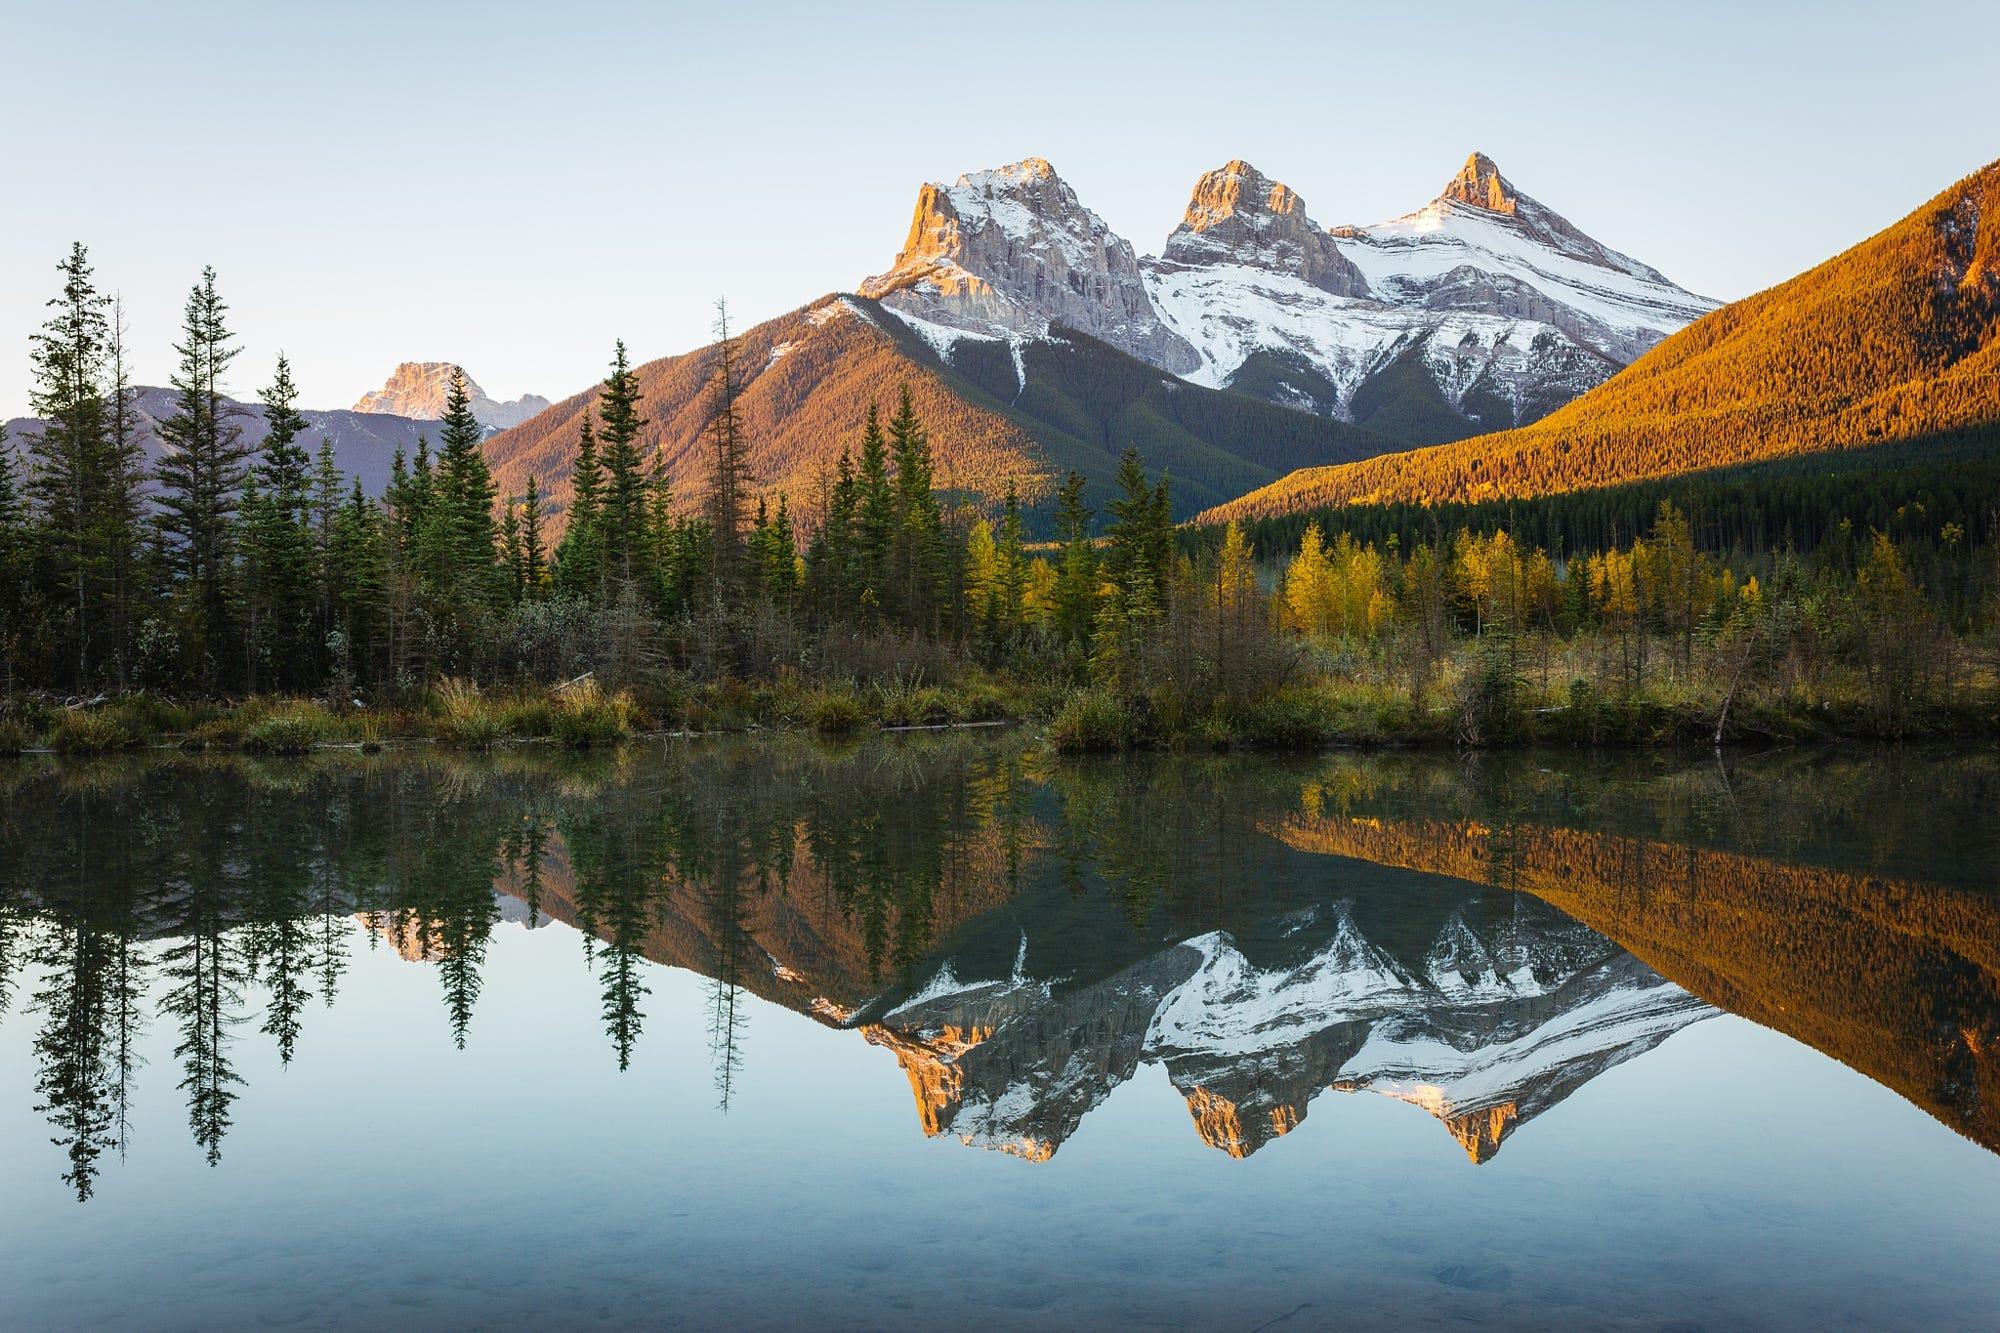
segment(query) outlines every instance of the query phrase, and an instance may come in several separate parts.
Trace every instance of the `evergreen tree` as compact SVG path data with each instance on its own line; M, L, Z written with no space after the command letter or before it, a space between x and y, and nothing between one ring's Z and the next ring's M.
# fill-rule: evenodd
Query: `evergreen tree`
M849 579L857 606L866 617L879 614L888 593L890 551L897 531L896 492L889 479L887 447L875 405L871 402L863 432L856 486L856 509L852 553L854 569Z
M107 448L97 532L110 578L110 657L115 686L121 691L128 687L134 624L140 612L142 574L141 549L146 507L141 490L145 469L130 369L125 350L125 326L122 299L114 296L108 334L109 390L107 401Z
M251 646L250 661L265 656L276 669L272 682L294 687L317 676L314 616L318 594L310 458L298 439L309 424L295 407L297 393L286 358L280 354L272 385L263 392L267 431L254 475L261 495L254 511L246 490L241 517L245 566L257 574L254 593L246 587L246 617L259 626L261 642ZM253 692L259 683L254 677L248 682Z
M557 588L568 595L594 601L601 600L604 561L601 510L604 478L598 454L590 409L586 407L580 424L577 456L572 475L572 497L568 512L568 525L554 555L554 575Z
M186 302L182 338L175 348L180 360L171 381L176 393L176 410L158 429L169 447L156 472L161 488L159 521L168 567L179 578L186 649L195 680L213 691L222 683L221 663L229 660L234 630L234 518L252 450L243 442L236 409L223 394L223 377L237 352L226 324L227 306L217 294L214 269L206 267Z
M328 549L327 584L332 590L330 639L334 646L334 669L350 678L358 669L376 667L386 649L384 617L390 559L387 534L380 510L368 500L357 479L347 501L334 518Z
M1025 554L1025 533L1023 516L1017 486L1009 481L997 536L998 582L999 605L998 618L1001 629L1008 631L1018 629L1023 622L1028 572L1028 564Z
M729 325L726 302L718 300L715 325L716 351L710 372L706 427L713 462L707 506L713 598L725 603L744 590L746 565L744 542L749 476L739 400L741 390L736 378L736 344Z
M504 580L497 560L494 483L480 448L484 432L472 414L463 372L455 367L448 382L444 417L441 421L441 448L432 483L434 492L427 518L417 534L418 562L430 606L454 651L469 649L481 615L498 603Z
M25 633L28 563L25 512L4 425L0 425L0 699L11 698L16 685L20 649Z
M1084 477L1072 470L1057 494L1057 529L1065 545L1055 590L1052 622L1060 638L1073 643L1087 643L1095 621L1098 579L1097 557L1088 532L1093 512L1083 502Z
M835 478L830 486L824 486L821 525L808 550L808 599L813 614L823 623L852 612L855 602L853 575L856 510L858 494L850 453L844 446L836 464Z
M313 548L317 575L315 628L318 645L323 647L327 635L334 631L333 608L336 591L331 579L330 566L334 529L343 504L342 477L337 467L331 438L323 437L317 452L311 525L313 530Z
M111 584L110 558L105 546L104 514L110 481L106 387L110 332L106 311L110 300L95 288L86 248L76 243L58 269L63 281L61 294L47 302L55 312L32 339L31 409L45 424L26 440L32 458L27 482L38 518L37 546L57 650L68 665L62 676L78 691L92 684L102 654L97 642Z
M599 454L604 476L602 507L604 559L608 578L619 587L650 584L652 572L651 532L648 477L638 446L639 432L647 423L637 410L642 395L629 365L625 344L617 341L611 373L597 398L601 425Z
M761 537L758 551L760 574L764 592L773 606L783 611L790 611L796 604L800 584L799 559L795 534L785 495L780 493L776 515L767 522L762 521L764 506L759 502Z
M521 573L522 595L526 600L539 601L545 596L548 576L548 560L542 528L542 500L535 476L531 472L527 479L521 517Z
M934 467L928 434L916 415L908 385L900 387L898 409L888 424L888 440L895 468L894 527L889 558L894 613L908 627L934 632L938 629L939 595L943 572L942 517L935 486Z
M500 528L500 558L506 586L506 595L512 603L522 600L525 592L526 578L519 519L514 502L510 499L504 506Z

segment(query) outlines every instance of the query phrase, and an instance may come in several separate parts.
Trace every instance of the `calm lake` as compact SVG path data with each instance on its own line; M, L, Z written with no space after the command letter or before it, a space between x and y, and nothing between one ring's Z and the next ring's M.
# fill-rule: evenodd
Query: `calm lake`
M905 735L835 749L800 738L644 743L614 754L417 751L268 762L220 755L0 762L0 1318L5 1328L297 1326L1092 1327L1130 1324L1252 1329L1478 1324L1500 1328L2000 1328L2000 766L1993 753L1852 750L1634 758L1560 754L1059 760L1025 732Z

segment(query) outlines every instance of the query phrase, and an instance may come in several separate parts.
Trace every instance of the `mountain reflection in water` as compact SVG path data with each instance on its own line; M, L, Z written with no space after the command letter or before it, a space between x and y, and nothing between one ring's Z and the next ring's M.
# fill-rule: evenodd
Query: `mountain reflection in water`
M437 976L443 1021L460 1047L476 1037L485 958L496 931L572 926L599 989L609 1061L643 1061L652 966L700 973L715 1096L726 1109L746 1050L746 992L889 1051L908 1079L922 1131L1042 1160L1142 1066L1161 1066L1204 1142L1240 1158L1296 1128L1323 1091L1378 1092L1435 1115L1474 1163L1602 1072L1723 1008L1784 1032L1869 1076L1988 1149L2000 1148L2000 898L1991 885L2000 765L1988 755L1797 754L1671 765L1568 757L1182 758L1061 763L1024 738L943 734L827 750L800 738L632 748L615 755L323 755L306 762L184 757L0 766L0 1021L32 1026L33 1070L7 1073L0 1095L31 1098L65 1153L65 1180L84 1199L132 1136L130 1087L142 1053L173 1066L195 1144L218 1161L238 1107L242 1045L267 1042L283 1063L311 1058L315 1007L337 1003L355 948L384 947Z

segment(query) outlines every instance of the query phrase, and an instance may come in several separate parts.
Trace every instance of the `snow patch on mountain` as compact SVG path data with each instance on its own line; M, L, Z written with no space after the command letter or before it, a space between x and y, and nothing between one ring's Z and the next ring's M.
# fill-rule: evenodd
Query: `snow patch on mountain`
M907 240L890 271L865 281L859 290L902 318L947 360L960 336L1008 340L1024 388L1026 342L1055 340L1057 325L1080 330L1199 385L1252 391L1287 406L1350 420L1367 419L1376 407L1363 391L1399 366L1418 368L1470 431L1523 424L1587 390L1717 304L1670 283L1658 270L1600 244L1510 183L1489 158L1475 153L1439 196L1423 208L1369 227L1324 227L1311 219L1297 193L1238 159L1203 175L1160 257L1142 259L1039 157L922 188Z
M1148 299L1136 254L1097 214L1087 208L1044 159L1030 158L1006 167L961 175L953 185L927 184L920 190L909 233L890 270L862 282L859 292L891 309L939 325L992 336L1040 338L1057 322L1080 330L1138 357L1177 371L1194 368L1194 354L1162 326Z

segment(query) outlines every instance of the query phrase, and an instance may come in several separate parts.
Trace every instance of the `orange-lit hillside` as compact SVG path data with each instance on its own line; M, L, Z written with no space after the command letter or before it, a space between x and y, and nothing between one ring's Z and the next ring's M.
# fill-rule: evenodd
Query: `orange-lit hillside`
M939 486L997 509L1011 483L1033 507L1072 469L1084 476L1089 500L1099 508L1111 493L1119 454L1128 444L1139 448L1150 470L1171 473L1178 513L1187 514L1273 481L1295 466L1366 458L1398 445L1385 435L1244 396L1182 382L1110 346L1079 334L1012 347L996 339L955 345L948 362L923 338L872 300L831 295L738 335L736 368L752 493L766 497L787 496L792 513L812 520L842 448L856 451L869 404L891 413L905 384L931 439ZM713 461L704 432L716 347L711 346L636 367L644 426L638 443L649 460L657 451L681 510L697 510L707 493ZM546 530L558 537L565 522L582 413L599 393L595 385L486 442L484 450L501 495L520 496L532 474L553 511Z
M1499 830L1471 820L1387 820L1331 815L1291 817L1272 828L1289 846L1531 892L1620 944L1663 975L1707 1000L1800 1039L1899 1093L1968 1137L2000 1152L2000 1029L2000 898L1984 893L1604 832L1520 824Z
M1690 326L1593 391L1530 427L1341 466L1303 469L1202 516L1206 519L1251 518L1344 503L1522 498L1800 454L1865 447L2000 424L2000 161L1959 182L1897 224L1825 263L1777 287L1718 310Z
M892 411L899 386L908 383L918 412L931 428L941 482L998 498L1012 479L1030 496L1040 491L1048 470L1035 443L1019 425L965 402L946 387L939 375L911 360L895 339L844 300L831 298L749 329L739 339L737 372L751 475L758 493L786 493L794 509L810 510L817 501L822 473L830 476L841 447L857 448L860 428L871 400ZM641 364L636 371L646 419L640 444L650 458L656 447L682 508L696 508L706 494L712 462L703 434L715 347ZM596 402L598 385L487 441L485 451L502 495L521 495L531 473L553 506L552 532L564 527L582 412Z

